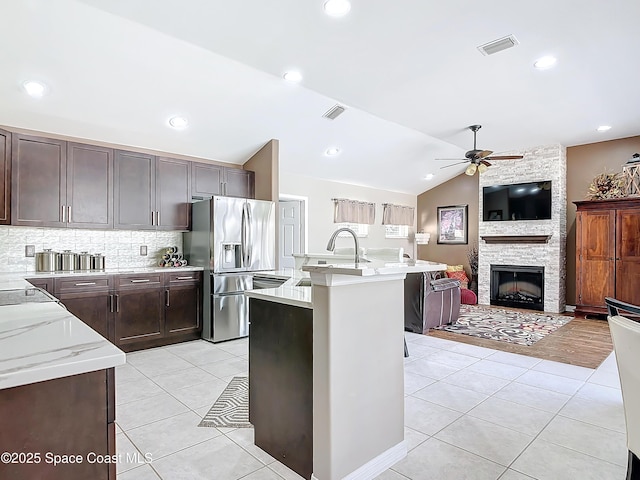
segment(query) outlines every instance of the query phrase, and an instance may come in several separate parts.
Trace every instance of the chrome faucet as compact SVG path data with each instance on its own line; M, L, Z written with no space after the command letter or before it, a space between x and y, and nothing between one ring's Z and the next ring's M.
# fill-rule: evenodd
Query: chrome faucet
M357 265L360 261L359 252L359 244L357 236L355 232L351 229L344 227L340 228L333 233L326 247L328 251L334 251L335 247L335 241L338 234L344 231L349 233L353 236L355 244L355 262Z

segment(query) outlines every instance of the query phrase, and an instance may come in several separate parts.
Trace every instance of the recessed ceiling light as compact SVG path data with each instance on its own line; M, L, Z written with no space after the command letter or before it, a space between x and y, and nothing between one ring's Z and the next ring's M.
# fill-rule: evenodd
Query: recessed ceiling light
M434 174L430 173L425 176L425 180L432 180L434 178Z
M611 129L612 127L607 125L604 125L597 127L597 131L600 132L605 132Z
M42 83L35 81L27 81L23 83L23 87L28 95L35 98L39 98L43 96L46 90L46 86Z
M331 147L325 151L325 155L329 156L333 156L337 155L340 151L340 149L336 147Z
M187 128L188 124L188 120L184 117L180 116L175 116L170 118L168 122L171 127L175 129L181 130Z
M302 76L300 72L298 71L288 71L284 73L283 78L288 81L293 83L297 83L301 81L302 80Z
M323 7L327 15L335 17L340 17L345 15L349 12L351 8L351 3L347 0L328 0L324 3Z
M534 67L537 69L541 69L541 70L550 68L554 66L556 64L557 60L555 57L551 56L545 56L540 58L534 62Z

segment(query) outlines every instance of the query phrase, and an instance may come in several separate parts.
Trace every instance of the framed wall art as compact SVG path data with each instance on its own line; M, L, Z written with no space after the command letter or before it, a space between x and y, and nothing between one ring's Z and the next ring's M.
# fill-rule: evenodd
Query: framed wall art
M458 205L456 206L449 206L437 207L437 229L438 233L437 244L468 244L468 205Z

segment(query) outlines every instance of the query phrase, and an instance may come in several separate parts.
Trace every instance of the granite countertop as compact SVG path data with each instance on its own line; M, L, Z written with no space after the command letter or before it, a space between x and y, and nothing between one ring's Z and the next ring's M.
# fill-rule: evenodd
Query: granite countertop
M0 390L4 389L113 367L126 363L126 354L69 312L54 299L40 303L24 303L0 306ZM34 289L24 277L34 277L33 273L2 273L0 277L0 292L10 295L20 290Z
M147 267L125 268L114 268L102 270L89 270L42 272L0 273L0 282L3 275L18 275L23 277L21 278L52 277L83 276L101 275L122 274L138 274L164 272L197 271L202 271L204 267L190 266L183 267Z

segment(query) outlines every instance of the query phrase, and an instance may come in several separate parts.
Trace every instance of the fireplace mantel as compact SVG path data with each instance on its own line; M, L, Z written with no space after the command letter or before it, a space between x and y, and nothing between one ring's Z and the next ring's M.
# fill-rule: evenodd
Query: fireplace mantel
M486 235L479 237L483 240L488 244L505 244L524 243L535 244L548 243L552 235Z

